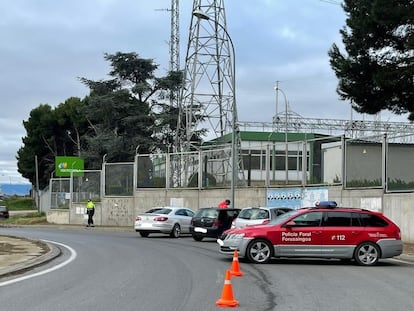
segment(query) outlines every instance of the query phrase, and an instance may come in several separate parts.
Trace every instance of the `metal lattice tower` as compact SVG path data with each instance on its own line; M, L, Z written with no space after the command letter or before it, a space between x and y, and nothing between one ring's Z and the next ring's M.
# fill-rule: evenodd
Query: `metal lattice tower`
M171 13L171 17L170 26L171 27L169 45L169 53L170 57L169 66L169 71L180 71L180 45L179 22L179 0L171 0L171 6L168 10L167 8L161 9L156 9L156 11L167 11Z
M365 136L376 135L384 133L393 135L400 134L410 134L414 133L414 124L409 122L402 122L382 121L376 120L372 121L362 120L330 119L322 118L306 118L288 109L287 116L285 111L278 114L273 118L273 122L239 121L240 128L244 131L284 132L287 130L287 132L316 133L334 135L345 135L351 138L360 138Z
M171 0L171 35L169 44L170 50L170 66L169 71L180 71L180 45L179 22L179 0Z
M177 140L177 149L186 151L197 147L197 142L194 142L194 134L205 129L209 130L205 138L210 139L221 137L232 132L233 124L237 120L233 114L233 105L235 93L234 86L234 48L226 28L226 18L223 0L194 0L193 7L193 12L198 11L205 13L206 18L202 19L192 15L185 62L184 81L180 104L179 131L179 136Z

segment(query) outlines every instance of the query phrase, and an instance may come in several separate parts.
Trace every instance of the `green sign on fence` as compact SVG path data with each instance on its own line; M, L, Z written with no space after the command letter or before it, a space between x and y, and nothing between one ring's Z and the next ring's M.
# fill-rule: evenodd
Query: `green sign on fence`
M84 166L84 160L78 157L72 157L59 156L55 157L55 175L58 177L67 177L71 176L71 171L73 172L73 176L83 176Z

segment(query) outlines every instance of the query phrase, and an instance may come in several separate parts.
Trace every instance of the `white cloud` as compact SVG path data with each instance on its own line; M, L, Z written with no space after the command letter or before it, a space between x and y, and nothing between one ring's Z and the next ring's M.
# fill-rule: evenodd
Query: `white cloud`
M280 36L284 38L290 39L294 39L298 37L297 33L295 33L295 31L288 26L286 26L286 25L282 27L280 31Z

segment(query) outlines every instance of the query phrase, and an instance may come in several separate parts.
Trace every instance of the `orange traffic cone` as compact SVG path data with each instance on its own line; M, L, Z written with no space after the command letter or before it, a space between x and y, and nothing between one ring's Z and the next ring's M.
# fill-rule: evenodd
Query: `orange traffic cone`
M227 270L226 273L224 284L222 292L222 295L220 299L216 301L216 305L220 307L235 307L239 305L238 301L234 299L233 294L233 292L231 282L231 275L230 270Z
M238 257L238 251L236 250L235 249L234 253L232 265L230 273L235 276L243 276L243 272L240 271L240 269Z

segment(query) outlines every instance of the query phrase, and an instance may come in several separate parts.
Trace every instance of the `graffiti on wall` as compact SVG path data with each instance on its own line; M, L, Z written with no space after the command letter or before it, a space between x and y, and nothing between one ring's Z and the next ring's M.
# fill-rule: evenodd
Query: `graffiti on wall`
M314 206L316 201L324 201L328 200L328 187L314 187L312 188L295 188L273 189L268 189L267 192L267 199L266 197L267 206L272 207L289 207L297 209L297 208Z
M107 220L109 225L123 225L128 224L132 216L130 215L129 210L130 210L127 204L128 200L114 199L109 199L108 202L105 207L106 207Z

